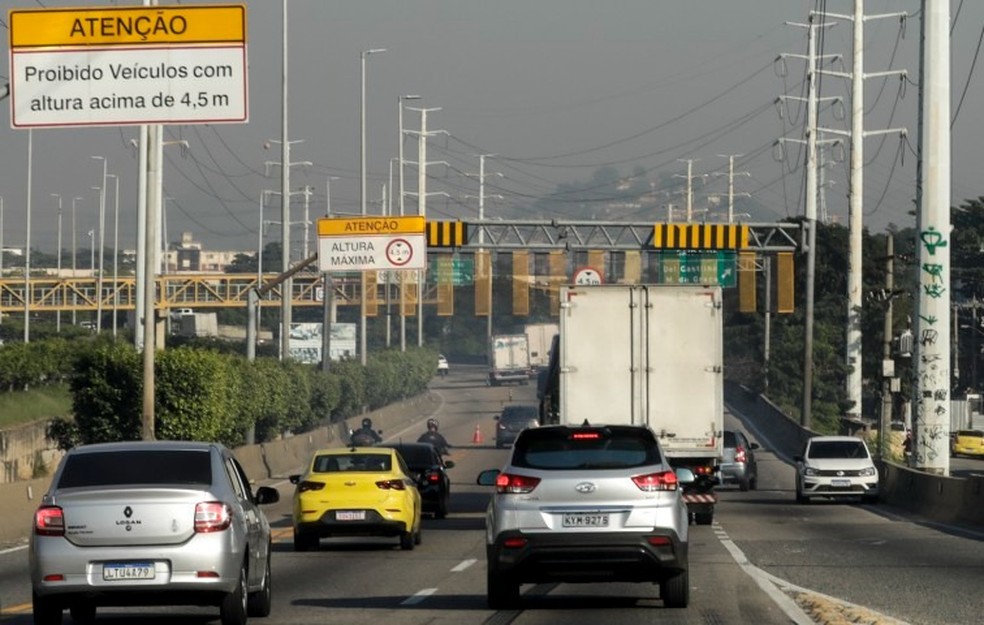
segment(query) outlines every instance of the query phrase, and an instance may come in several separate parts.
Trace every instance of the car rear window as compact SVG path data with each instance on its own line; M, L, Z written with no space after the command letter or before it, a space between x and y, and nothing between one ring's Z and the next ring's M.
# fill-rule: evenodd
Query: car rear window
M316 457L314 463L314 472L320 473L343 472L377 472L390 471L392 467L391 454L325 454Z
M724 433L723 443L725 447L737 447L737 438L735 432L725 430Z
M184 484L207 486L212 485L212 474L210 454L208 450L123 450L115 451L84 453L69 455L58 483L58 488L142 485Z
M401 446L396 448L408 466L412 467L429 466L435 463L434 459L433 452L425 446L422 445L418 446Z
M588 470L623 469L658 464L662 461L658 446L650 431L640 428L541 428L533 430L525 430L514 445L512 462L513 466L550 470Z
M961 430L957 432L957 436L962 437L969 437L980 438L984 437L984 431L976 430Z
M860 459L867 458L868 454L865 446L859 441L814 441L810 446L808 457L819 459Z

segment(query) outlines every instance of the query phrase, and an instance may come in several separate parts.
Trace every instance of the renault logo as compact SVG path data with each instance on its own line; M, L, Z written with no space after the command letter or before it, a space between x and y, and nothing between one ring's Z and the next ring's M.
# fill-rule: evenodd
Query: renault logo
M575 486L575 490L579 493L584 494L588 494L594 492L596 489L596 484L589 482L581 482Z
M130 518L132 515L132 509L130 506L126 506L124 509L123 513L126 518Z

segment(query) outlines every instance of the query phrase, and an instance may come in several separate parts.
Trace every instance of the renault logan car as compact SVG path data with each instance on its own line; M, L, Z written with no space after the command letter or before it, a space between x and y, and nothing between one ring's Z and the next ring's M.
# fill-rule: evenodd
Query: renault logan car
M675 471L667 461L652 430L643 426L583 426L549 425L522 431L515 441L510 459L503 468L480 472L477 483L496 487L486 513L487 600L492 609L513 609L518 603L521 583L560 583L634 582L658 584L665 607L686 607L689 601L688 516L680 485L693 482L694 474L684 467Z
M861 497L864 502L875 503L879 496L879 475L866 444L862 439L852 436L816 436L807 440L802 454L795 457L796 467L796 500L800 503L808 503L813 497Z
M93 621L98 606L192 605L219 606L222 625L243 625L249 616L268 617L272 600L270 525L258 505L279 501L278 490L262 486L253 493L246 474L229 450L216 443L160 441L140 441L87 445L74 448L63 457L37 510L29 546L34 623L44 625L62 623L62 611L67 608L76 622Z
M411 472L395 449L380 447L328 448L315 452L305 473L288 477L296 486L293 502L293 543L296 551L307 551L317 548L322 537L371 536L398 537L402 549L411 550L422 541L421 526L422 503L421 496Z

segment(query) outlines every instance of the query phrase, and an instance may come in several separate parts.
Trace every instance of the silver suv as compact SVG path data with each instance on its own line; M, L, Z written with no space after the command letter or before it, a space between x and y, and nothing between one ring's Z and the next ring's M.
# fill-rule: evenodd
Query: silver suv
M679 485L694 481L694 474L686 468L675 470L668 464L651 429L643 426L583 426L550 425L522 431L516 439L510 461L501 469L480 472L477 483L496 487L486 514L487 594L489 606L494 609L513 609L518 603L521 583L571 582L658 582L665 607L686 607L689 601L688 516Z
M90 445L74 448L64 456L35 515L29 552L34 622L38 625L61 624L63 609L69 609L75 622L92 622L98 606L187 605L218 605L223 625L244 625L248 616L268 617L272 603L270 525L257 505L276 502L280 496L274 488L259 487L254 495L245 472L228 449L219 444L198 442L142 441Z

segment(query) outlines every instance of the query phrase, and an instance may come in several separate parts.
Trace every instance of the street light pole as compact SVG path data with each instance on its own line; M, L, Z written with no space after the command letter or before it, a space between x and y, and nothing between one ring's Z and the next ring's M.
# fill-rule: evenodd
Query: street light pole
M404 182L404 140L403 117L404 108L403 101L408 100L416 100L422 97L418 95L403 95L398 97L399 113L398 117L399 137L398 149L399 157L398 175L399 193L399 213L401 217L405 215L404 204L405 191ZM400 287L400 336L401 352L406 352L406 335L405 292L406 286L405 273L401 272Z
M72 200L72 213L71 217L72 227L72 277L73 281L77 279L77 235L76 202L85 198L77 196L75 196ZM72 324L77 326L77 310L76 312L77 300L76 290L74 287L72 301L73 306L72 311Z
M113 308L112 331L114 338L117 336L119 296L118 273L119 220L119 176L114 174L108 174L107 178L114 178L114 231L113 254Z
M59 282L61 279L62 237L62 195L55 193L49 193L53 197L57 197L58 201L57 218L57 275ZM56 332L60 332L61 328L61 312L60 308L56 314ZM2 217L0 217L0 231L2 231ZM0 243L0 256L2 256L2 243ZM2 199L0 199L0 206L2 206Z
M367 184L366 159L366 59L369 55L386 52L385 48L375 48L360 52L361 74L360 129L360 199L361 213L363 217L367 216L367 207L366 188ZM367 320L366 312L367 304L367 295L366 291L367 285L366 273L362 271L360 293L361 297L360 316L360 359L363 366L367 365L367 330L366 326Z
M29 329L30 325L30 305L31 299L30 276L31 238L31 219L32 185L33 145L33 129L29 129L28 136L28 165L26 201L26 234L25 263L24 279L25 287L25 306L24 329L23 339L25 344L29 342L30 333Z
M105 248L104 230L105 220L106 189L107 173L107 159L102 156L91 156L90 158L102 161L102 175L99 190L98 230L99 238L99 262L97 284L96 292L97 296L96 329L97 333L101 333L102 325L103 276L103 263Z

